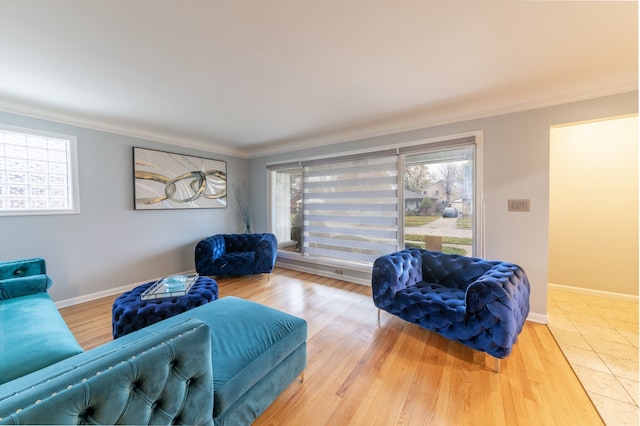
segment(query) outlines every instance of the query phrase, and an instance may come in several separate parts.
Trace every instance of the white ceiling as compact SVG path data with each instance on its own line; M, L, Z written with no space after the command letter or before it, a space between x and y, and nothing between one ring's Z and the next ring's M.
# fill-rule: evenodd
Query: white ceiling
M249 157L290 148L323 144L471 118L635 90L638 85L637 2L625 1L355 0L0 0L0 109L142 137Z

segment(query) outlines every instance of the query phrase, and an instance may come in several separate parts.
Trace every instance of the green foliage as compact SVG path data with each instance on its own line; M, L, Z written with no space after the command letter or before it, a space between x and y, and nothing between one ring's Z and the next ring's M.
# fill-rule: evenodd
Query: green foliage
M433 203L431 199L432 198L427 197L423 198L420 205L421 209L425 209L430 207L434 204Z

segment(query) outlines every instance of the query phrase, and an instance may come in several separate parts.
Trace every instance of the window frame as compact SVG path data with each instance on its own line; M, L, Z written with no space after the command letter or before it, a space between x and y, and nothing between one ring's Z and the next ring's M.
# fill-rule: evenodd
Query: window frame
M80 214L79 177L78 156L77 149L77 136L62 134L30 128L7 125L0 122L0 132L18 133L27 136L31 136L59 140L64 141L67 145L67 156L66 160L67 170L67 200L69 204L69 208L59 209L54 209L50 208L42 209L20 209L10 210L0 209L0 217L13 216L63 215L70 214Z
M289 168L304 168L304 166L327 162L362 159L374 156L382 156L392 151L398 157L398 209L403 205L404 193L403 173L405 156L415 154L420 152L451 148L455 146L474 145L473 174L474 217L472 226L473 242L472 250L475 257L482 257L485 251L484 230L483 159L483 130L477 130L462 133L422 139L368 149L302 159L279 163L275 162L266 164L267 177L272 172ZM329 265L346 266L354 270L370 270L370 266L315 256L304 256L304 247L302 252L291 252L278 250L278 256L303 261L310 261L314 264L321 265ZM272 205L271 182L268 177L268 202L267 215L270 232L274 214ZM398 247L404 247L404 211L399 211L398 221L399 231Z

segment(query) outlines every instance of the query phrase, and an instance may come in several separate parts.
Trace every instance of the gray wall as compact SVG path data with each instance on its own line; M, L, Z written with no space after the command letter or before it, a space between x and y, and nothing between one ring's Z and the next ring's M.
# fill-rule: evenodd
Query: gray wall
M227 161L228 182L248 179L247 160L79 127L0 112L0 123L76 136L78 143L80 187L80 214L36 216L0 216L0 261L40 256L46 258L48 271L55 283L49 292L55 301L80 300L89 295L153 279L165 275L194 269L194 245L203 237L222 232L239 232L244 229L239 219L231 185L229 185L228 207L223 209L200 209L137 211L133 209L133 180L132 147L137 146Z
M407 142L481 130L483 134L483 182L485 234L485 244L484 257L510 261L521 265L527 273L532 285L531 310L538 320L546 322L547 306L549 208L549 173L550 127L559 124L637 113L638 109L638 92L631 92L596 99L438 126L352 141L315 148L250 159L250 184L255 205L267 205L266 178L266 164ZM507 199L530 198L532 211L524 213L507 212ZM255 212L254 223L257 228L267 228L267 218L266 209Z

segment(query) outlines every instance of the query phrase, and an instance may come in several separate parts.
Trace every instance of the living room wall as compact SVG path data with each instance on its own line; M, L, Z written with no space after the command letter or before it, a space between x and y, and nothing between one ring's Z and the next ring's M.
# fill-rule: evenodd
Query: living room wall
M199 239L221 232L239 232L243 230L237 211L231 184L228 185L228 207L220 209L133 210L133 178L132 147L136 146L227 161L228 182L248 179L247 160L229 156L147 140L4 112L0 112L0 123L8 125L76 136L78 145L80 192L80 214L31 216L0 216L0 261L34 257L46 258L48 272L55 281L49 293L61 305L73 303L102 294L107 295L162 276L194 269L194 248Z
M484 257L509 261L521 265L527 273L532 286L531 305L532 318L546 323L547 313L549 206L549 169L550 127L559 124L637 113L639 94L635 91L576 102L569 102L564 104L422 128L380 136L341 142L311 148L265 155L251 159L249 163L251 195L254 205L267 206L266 164L275 163L393 145L408 142L425 140L474 131L483 131L483 172L482 181L484 201ZM508 212L507 199L530 199L530 212ZM257 229L267 230L267 209L256 209L253 220Z

